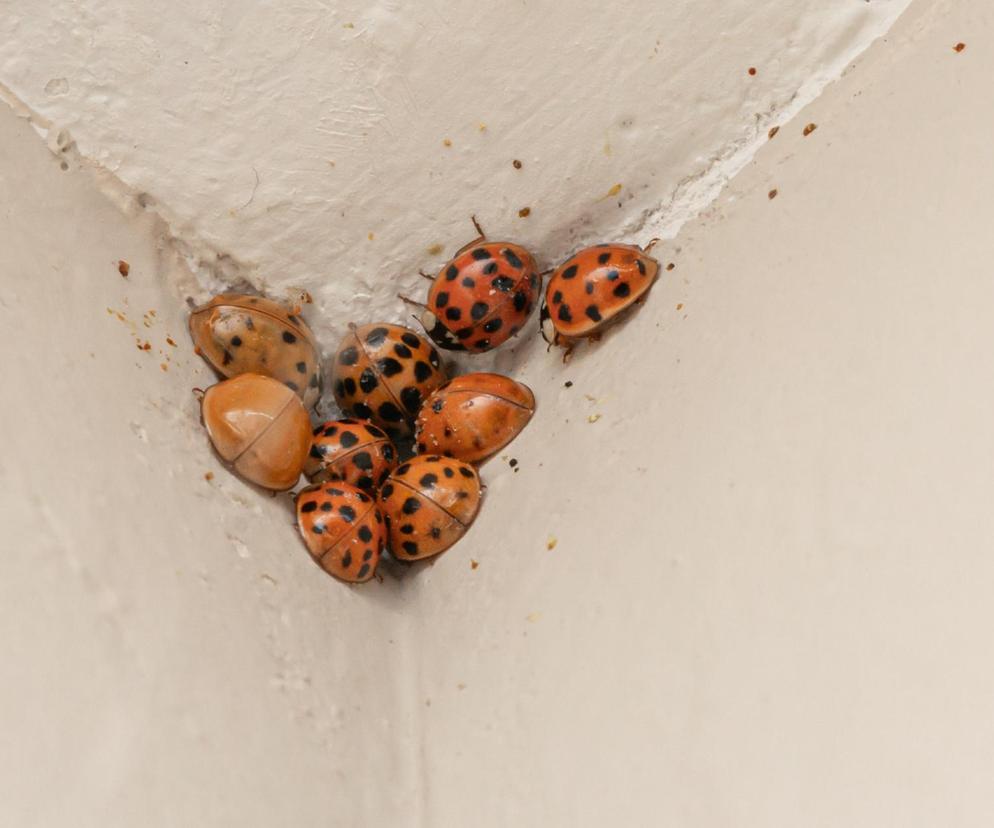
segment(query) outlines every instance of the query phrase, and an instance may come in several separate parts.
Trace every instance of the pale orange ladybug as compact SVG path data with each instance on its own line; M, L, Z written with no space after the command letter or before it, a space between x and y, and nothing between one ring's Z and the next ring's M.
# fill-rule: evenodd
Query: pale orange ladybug
M436 455L415 457L398 467L381 488L379 501L387 527L390 550L400 560L415 560L435 555L447 549L463 536L477 515L482 497L482 489L478 475L472 466L457 460Z
M353 327L341 342L332 365L333 392L337 402L344 412L357 418L371 420L395 439L407 437L424 399L440 386L446 379L437 350L423 337L404 327L385 323L376 323L359 327Z
M619 244L602 244L580 250L559 266L549 279L540 314L542 335L548 342L568 346L578 339L597 334L615 317L643 297L655 281L659 271L659 262L647 254L655 242L643 249L635 245Z
M319 348L313 335L301 316L264 297L239 294L222 294L191 312L189 322L190 331L198 353L222 376L229 377L244 373L255 373L276 378L301 397L306 407L312 407L320 397L321 387Z
M379 488L398 463L398 453L386 433L371 423L352 419L341 419L324 422L313 430L313 441L304 470L305 475L314 482L322 482L328 480L341 480L368 492Z
M210 439L218 454L240 475L251 482L268 489L285 490L293 487L298 481L311 444L310 421L301 401L286 385L270 377L248 373L221 382L207 389L202 398L202 418Z
M472 373L457 377L434 393L425 403L416 422L416 439L419 453L440 454L470 463L479 463L492 456L512 441L530 421L535 409L535 397L528 387L505 376L491 373Z
M366 581L373 577L386 541L386 534L384 520L373 497L344 482L332 481L302 489L296 499L298 528L306 546L313 557L326 572L344 581L353 582Z

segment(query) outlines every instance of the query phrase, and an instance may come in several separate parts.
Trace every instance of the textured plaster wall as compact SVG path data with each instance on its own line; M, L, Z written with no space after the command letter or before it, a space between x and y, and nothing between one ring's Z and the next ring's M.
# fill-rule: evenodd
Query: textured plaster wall
M50 137L53 155L12 115L0 119L0 350L7 358L0 422L0 622L0 730L0 804L14 825L798 825L989 825L992 539L991 339L989 107L994 15L983 0L918 2L856 66L791 122L790 86L810 93L898 9L894 4L785 5L648 8L622 27L634 45L669 14L668 43L694 66L629 89L660 58L618 42L618 10L447 5L420 27L431 5L357 11L235 5L121 8L58 4L42 14L7 8L1 78ZM185 338L185 296L205 288L184 270L200 261L200 279L259 278L310 289L317 303L306 311L327 345L358 306L400 318L392 294L435 243L463 242L468 211L549 252L647 220L638 237L687 217L690 206L672 188L724 157L700 193L750 156L733 154L757 134L764 145L716 201L661 249L674 264L636 316L565 367L533 339L500 360L537 391L539 412L518 443L484 468L488 499L467 540L430 566L383 568L384 580L353 590L320 575L295 537L288 498L270 498L230 477L207 450L190 389L212 381ZM406 121L386 96L379 128L340 141L327 170L311 168L306 88L351 111L368 89L420 89ZM489 75L463 56L480 52L486 20L554 22L572 49L549 48L548 27L520 26L530 49L504 49ZM179 78L194 43L203 61L194 79L150 88L150 65ZM374 35L381 48L349 63L333 43L366 48ZM577 76L596 92L564 99L564 77ZM786 110L756 122L776 83ZM508 97L483 109L487 84ZM607 59L637 54L640 72ZM799 61L780 77L773 54ZM315 79L323 60L343 68Z

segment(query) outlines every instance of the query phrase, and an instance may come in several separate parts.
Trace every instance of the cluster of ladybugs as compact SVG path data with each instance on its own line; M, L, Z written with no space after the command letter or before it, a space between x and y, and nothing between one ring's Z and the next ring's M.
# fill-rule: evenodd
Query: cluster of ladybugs
M399 560L419 560L445 551L465 533L479 510L483 490L475 467L507 445L528 423L536 407L532 390L510 378L492 373L470 373L448 381L438 351L426 338L406 328L386 323L352 326L336 352L331 370L334 398L348 418L325 422L312 429L308 411L320 399L322 370L317 342L299 314L263 297L224 293L191 313L190 328L197 352L225 379L202 393L202 419L219 456L245 479L271 490L291 490L303 472L313 483L296 495L297 526L311 555L328 573L349 582L370 580L386 547ZM521 330L532 310L543 279L530 252L513 243L488 241L477 225L479 237L461 249L433 280L420 320L432 341L443 349L480 353L497 347ZM604 244L581 250L553 271L546 288L541 311L543 337L568 348L576 339L596 335L611 319L644 296L658 275L659 263L636 245ZM397 446L414 455L404 460Z

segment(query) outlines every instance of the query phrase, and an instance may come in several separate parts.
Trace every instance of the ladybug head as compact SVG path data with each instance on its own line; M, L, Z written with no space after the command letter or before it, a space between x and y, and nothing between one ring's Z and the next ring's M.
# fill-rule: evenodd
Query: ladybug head
M465 347L453 332L449 330L433 312L426 308L420 318L420 322L428 335L436 345L446 350L465 351Z

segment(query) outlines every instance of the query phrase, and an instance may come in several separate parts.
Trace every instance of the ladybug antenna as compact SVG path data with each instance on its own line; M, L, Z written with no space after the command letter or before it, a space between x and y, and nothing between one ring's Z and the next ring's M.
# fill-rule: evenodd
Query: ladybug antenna
M411 299L401 294L397 294L397 297L407 304L427 310L427 306L424 304Z
M654 237L642 248L644 253L648 253L656 244L662 241L659 237Z
M486 238L486 234L480 225L475 215L476 214L471 215L471 220L479 236L478 240L482 240Z
M193 394L197 397L198 401L202 401L202 400L205 395L205 390L195 386L192 390Z
M423 269L419 269L418 272L422 277L431 281L435 280L436 278L427 273Z

